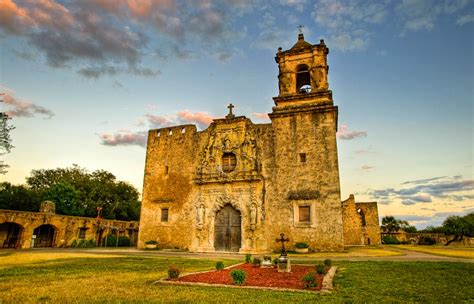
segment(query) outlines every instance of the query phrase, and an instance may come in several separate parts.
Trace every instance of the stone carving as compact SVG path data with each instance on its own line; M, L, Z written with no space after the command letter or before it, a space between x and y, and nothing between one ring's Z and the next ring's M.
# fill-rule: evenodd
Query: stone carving
M249 210L250 228L251 230L255 230L257 222L257 205L254 203L253 202L250 206Z
M203 228L205 220L205 205L201 203L197 208L197 227L200 231Z

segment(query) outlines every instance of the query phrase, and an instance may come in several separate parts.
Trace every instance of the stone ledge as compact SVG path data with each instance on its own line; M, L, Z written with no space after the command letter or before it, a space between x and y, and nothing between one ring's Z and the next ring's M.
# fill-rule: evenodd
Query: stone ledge
M195 282L168 281L166 277L152 283L154 285L171 285L194 286L213 287L224 288L247 289L262 290L266 290L287 292L310 293L330 293L334 289L333 284L333 279L337 270L337 266L332 266L324 277L321 290L317 291L312 290L298 289L285 288L271 287L249 286L241 286L221 284L214 284ZM183 276L195 274L205 273L214 271L216 270L211 270L207 271L203 271L199 272L187 273L183 274ZM245 263L240 263L239 264L231 265L223 269L227 269L241 265Z

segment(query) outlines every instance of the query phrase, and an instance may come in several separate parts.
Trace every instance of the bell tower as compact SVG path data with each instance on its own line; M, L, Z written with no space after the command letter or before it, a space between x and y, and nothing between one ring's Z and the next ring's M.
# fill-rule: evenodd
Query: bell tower
M278 77L279 83L279 96L273 98L277 109L283 108L288 106L309 105L333 105L332 93L329 89L328 80L328 72L327 57L329 50L322 39L319 44L313 45L305 41L303 33L299 33L298 40L291 49L284 51L280 47L275 58L279 68L279 73Z

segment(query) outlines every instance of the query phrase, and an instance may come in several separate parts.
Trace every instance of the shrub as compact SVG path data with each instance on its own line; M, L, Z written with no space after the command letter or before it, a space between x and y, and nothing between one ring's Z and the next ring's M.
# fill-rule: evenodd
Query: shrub
M218 261L215 266L217 270L223 270L224 268L225 267L223 262L222 261Z
M170 265L168 269L168 277L172 279L178 278L180 273L180 269L175 265Z
M260 267L261 263L261 259L256 257L254 258L252 263L254 267Z
M149 240L144 243L147 245L156 245L159 243L157 241L153 240Z
M242 270L238 269L237 269L230 271L230 275L232 279L234 285L242 285L245 283L246 277L246 272Z
M278 258L276 258L273 260L273 264L277 266L278 266L279 261Z
M302 279L302 280L304 284L304 288L311 288L316 286L316 279L314 273L307 273Z
M295 244L295 248L302 249L309 248L309 245L303 242L298 242L296 243Z
M73 248L76 248L78 245L78 243L76 239L74 239L71 244L70 246Z
M81 239L77 245L77 247L82 248L90 248L95 247L95 241L91 239L90 240L86 240L82 239L82 241Z
M425 237L421 237L418 243L418 244L423 245L434 245L436 242L437 241L433 238L427 236Z
M107 237L106 247L116 247L117 245L117 239L115 235L109 234ZM119 236L118 243L118 247L129 247L130 245L130 241L128 238L128 237L123 236Z
M332 260L330 259L325 259L323 263L324 263L325 266L330 267L332 266Z
M322 274L326 273L325 272L325 266L321 264L317 264L319 265L316 265L316 272L321 275Z
M398 244L400 243L396 237L391 235L386 235L382 237L382 243L385 244Z
M245 262L248 263L250 263L252 258L252 255L250 254L246 254L245 258Z

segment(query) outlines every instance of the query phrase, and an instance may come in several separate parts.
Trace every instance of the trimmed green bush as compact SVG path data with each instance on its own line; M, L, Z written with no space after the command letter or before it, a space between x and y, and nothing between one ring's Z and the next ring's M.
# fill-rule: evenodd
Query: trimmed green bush
M391 235L386 235L382 237L382 244L400 244L400 243L396 237Z
M222 261L218 261L215 266L216 269L219 270L223 270L225 267L223 262Z
M79 240L75 240L77 239L73 240L70 246L73 248L91 248L96 246L95 241L96 240L90 239L91 240L86 240L82 239L78 241Z
M252 259L252 255L250 254L246 254L245 259L245 261L246 263L250 263Z
M256 257L254 258L252 263L254 267L260 267L261 265L261 259Z
M306 243L302 242L299 242L295 243L295 248L302 249L309 248L309 245Z
M124 236L119 236L118 243L118 247L129 247L131 243L130 242L129 238ZM117 239L115 235L109 234L107 237L107 241L106 246L109 247L115 247L117 244Z
M71 244L70 246L73 248L76 248L78 245L78 243L76 239L74 239Z
M323 263L324 263L325 266L330 267L332 266L332 260L330 259L325 259Z
M304 284L304 288L310 288L315 287L317 282L316 281L315 274L313 273L307 273L302 279L302 280Z
M242 270L238 269L237 269L230 271L230 275L232 279L234 285L242 285L245 283L246 277L246 272Z
M325 272L325 266L321 264L317 264L319 265L316 265L316 272L319 274L324 274Z
M174 279L179 277L180 271L180 269L175 265L170 265L168 268L168 276L170 279Z
M159 243L157 241L153 240L149 240L144 243L147 245L156 245Z

